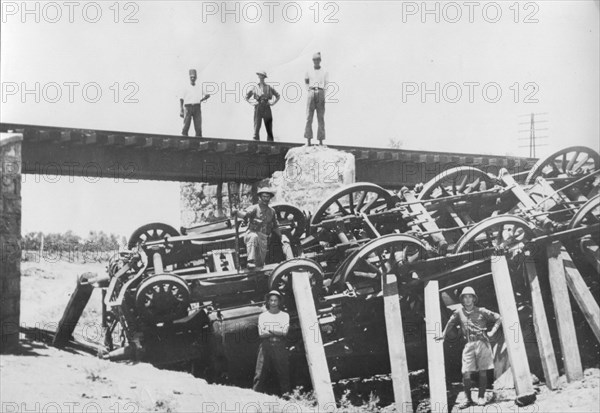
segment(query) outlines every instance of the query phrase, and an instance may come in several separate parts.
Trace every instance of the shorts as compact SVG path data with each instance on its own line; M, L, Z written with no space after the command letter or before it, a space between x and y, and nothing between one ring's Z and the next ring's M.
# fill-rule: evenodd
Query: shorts
M462 373L488 370L494 368L493 356L491 346L488 341L478 340L476 341L466 343L462 355Z

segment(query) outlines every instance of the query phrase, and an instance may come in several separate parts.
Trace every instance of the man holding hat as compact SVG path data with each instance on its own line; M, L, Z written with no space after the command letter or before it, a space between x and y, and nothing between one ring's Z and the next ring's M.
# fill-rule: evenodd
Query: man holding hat
M275 370L280 388L280 394L290 393L289 366L288 353L285 344L285 340L289 327L289 314L280 309L282 297L278 291L272 290L265 297L265 304L267 311L260 314L258 321L259 336L261 340L255 372L253 390L259 392L263 391L265 382L270 370Z
M250 206L244 211L238 211L232 208L231 215L249 219L249 226L244 238L247 250L247 269L253 269L264 265L268 247L269 237L273 231L281 239L282 235L279 229L275 210L269 206L269 202L274 195L274 192L268 188L262 188L257 191L258 199L258 203Z
M205 93L202 86L196 84L197 77L197 73L195 69L189 69L190 84L185 89L180 100L180 117L184 118L184 125L182 131L182 136L188 136L188 134L192 119L193 119L195 131L195 136L202 137L201 103L209 98L211 96Z
M325 137L325 127L324 123L325 103L325 93L328 83L328 73L321 66L321 54L318 52L313 55L313 67L305 73L305 80L308 90L307 113L307 119L304 136L307 140L307 145L310 146L313 135L312 126L315 109L317 113L318 128L317 137L321 146Z
M474 404L471 394L471 372L479 371L479 388L477 405L482 406L486 404L485 395L487 384L487 370L494 369L493 356L489 340L497 331L501 324L501 316L497 313L475 305L478 299L473 287L465 287L459 296L463 307L454 311L447 324L441 337L435 337L436 341L443 340L451 328L460 325L463 337L466 341L462 356L462 370L464 389L466 400L459 405L459 409L464 409ZM488 333L487 324L494 322L492 329Z
M254 131L253 140L259 140L259 133L263 119L267 133L267 141L274 141L272 129L273 118L272 117L271 106L273 106L279 101L280 97L279 93L271 86L265 83L265 79L267 78L267 73L264 71L255 72L258 76L259 80L258 84L251 89L245 97L246 101L254 106ZM275 100L271 102L274 96Z

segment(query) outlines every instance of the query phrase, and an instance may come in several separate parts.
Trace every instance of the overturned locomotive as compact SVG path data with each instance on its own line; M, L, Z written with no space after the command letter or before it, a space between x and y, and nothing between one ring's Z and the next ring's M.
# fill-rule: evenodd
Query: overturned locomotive
M106 358L127 358L147 361L163 367L186 369L209 380L250 385L259 342L256 324L268 290L278 289L284 297L284 307L292 316L288 344L291 353L292 385L310 384L291 281L293 272L308 273L330 373L333 379L390 372L382 289L383 275L393 273L397 277L409 368L426 367L424 283L434 279L439 281L442 318L447 317L459 302L457 291L469 282L493 308L496 298L490 285L490 257L493 252L504 251L509 260L512 283L524 317L530 317L527 280L522 277L524 263L548 237L563 238L571 254L586 258L586 250L600 244L598 227L600 220L600 155L587 147L566 148L539 162L523 179L502 169L498 177L469 166L449 169L415 190L391 192L371 183L354 183L335 192L308 217L300 209L288 204L274 205L283 239L272 237L265 267L247 269L245 245L240 239L245 223L230 219L178 230L161 222L145 225L132 234L127 248L110 261L106 278L92 281L103 291Z

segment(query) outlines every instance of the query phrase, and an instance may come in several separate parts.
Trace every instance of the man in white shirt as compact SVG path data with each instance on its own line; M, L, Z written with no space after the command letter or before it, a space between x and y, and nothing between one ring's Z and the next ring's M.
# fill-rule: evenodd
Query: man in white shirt
M258 323L259 336L261 340L257 361L254 380L253 391L262 392L269 373L272 369L275 371L280 388L280 394L290 393L289 366L288 353L286 348L285 337L287 335L289 327L289 315L280 309L282 296L278 291L272 290L265 296L265 305L268 310L259 316Z
M308 90L307 113L307 119L304 136L307 140L307 145L310 146L313 136L312 125L315 110L316 110L318 123L317 138L321 146L325 136L324 114L325 112L325 93L328 83L328 73L321 66L321 54L318 52L313 55L313 67L305 73L305 80Z
M184 118L184 124L182 132L182 136L188 136L188 134L192 119L193 119L195 131L196 132L195 136L202 137L201 103L211 97L203 91L202 85L196 85L197 73L195 69L190 69L189 71L190 83L184 91L180 99L180 117Z

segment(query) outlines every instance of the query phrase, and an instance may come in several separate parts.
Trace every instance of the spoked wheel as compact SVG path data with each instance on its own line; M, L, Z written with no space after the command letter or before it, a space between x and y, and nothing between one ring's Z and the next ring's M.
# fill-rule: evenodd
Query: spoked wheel
M367 183L356 183L340 189L318 207L310 222L311 226L310 231L313 235L317 233L318 229L316 225L327 219L352 215L366 214L383 211L394 207L393 202L392 195L378 185Z
M390 234L371 241L347 259L338 270L334 276L334 283L344 286L349 283L355 287L362 284L372 284L377 291L380 287L382 275L391 273L399 275L401 266L406 263L412 263L425 258L425 245L417 238L402 234Z
M449 196L466 194L485 190L493 187L494 183L491 177L487 174L479 169L465 166L466 167L458 167L449 169L443 172L425 184L418 196L418 200L426 200Z
M487 218L468 230L458 241L455 248L456 253L479 250L489 248L505 249L509 253L509 257L515 258L523 250L526 245L534 236L533 230L527 221L517 216L504 215L500 216Z
M292 276L293 273L304 273L308 274L309 279L314 298L316 299L320 294L323 283L323 276L324 272L321 266L316 262L312 260L304 258L299 258L284 262L274 269L269 278L269 290L275 290L280 292L284 298L292 299L293 303ZM288 307L291 302L288 302Z
M140 315L148 321L157 323L161 322L172 321L187 315L187 311L190 301L190 290L186 282L178 276L171 274L165 273L146 278L138 287L136 297L136 307Z
M574 229L583 226L589 226L600 223L600 195L598 195L593 198L587 201L576 213L571 220L568 226L569 229ZM600 235L597 233L591 234L593 239L597 244L600 243Z
M590 148L582 146L575 146L563 149L551 155L545 159L538 161L528 175L525 182L527 184L534 184L537 177L542 177L549 180L560 179L578 178L597 170L600 168L600 156L597 152ZM586 181L581 183L578 187L583 195L595 195L597 191L595 180L591 178Z
M269 278L269 289L280 291L283 295L290 294L292 290L291 279L292 272L305 272L309 274L310 283L314 293L320 290L323 284L323 269L318 263L310 259L302 258L296 258L298 259L289 260L279 265L272 273Z
M273 204L272 206L276 213L277 220L280 227L290 228L290 235L298 240L303 235L306 229L307 220L306 217L302 211L293 205L284 203Z
M162 223L151 223L141 227L134 231L129 240L128 244L128 248L131 249L148 242L153 241L165 240L170 237L175 237L180 235L177 230L169 225ZM173 253L176 249L174 244L169 243L165 243L165 254Z

